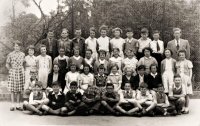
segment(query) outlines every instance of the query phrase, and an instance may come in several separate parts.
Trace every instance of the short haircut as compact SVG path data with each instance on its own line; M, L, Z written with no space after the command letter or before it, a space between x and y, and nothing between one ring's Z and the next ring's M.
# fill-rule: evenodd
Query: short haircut
M122 33L122 29L121 29L118 27L117 27L113 29L113 34L115 31L119 31L121 35Z
M107 82L106 87L111 86L114 88L114 85L112 83L108 83Z
M82 71L84 74L84 68L87 67L89 68L89 72L93 71L92 70L92 69L89 64L84 64L83 67Z
M103 64L100 64L98 68L98 72L100 69L104 69L105 71L105 68Z
M104 54L106 57L106 53L108 53L104 50L99 50L98 52L99 56L100 54Z
M143 82L140 84L140 88L148 88L148 87L147 83Z
M65 31L68 33L69 32L67 28L63 28L62 31L62 32Z
M80 27L76 27L75 30L75 31L80 30L82 29Z
M133 70L134 71L132 67L126 67L125 65L124 70L125 75L126 73L129 68L132 72L133 74Z
M76 71L78 69L75 63L74 64L73 62L69 64L70 69L71 71L71 67L76 67Z
M94 27L90 27L89 31L97 32L96 31L96 29Z
M145 65L141 65L137 67L138 72L140 70L145 70L146 69Z
M93 51L90 49L86 49L86 51L84 52L90 51L92 55Z
M148 34L148 32L149 32L147 28L142 28L141 30L141 34Z
M60 82L56 81L54 81L51 86L51 87L55 86L59 86L60 87L61 86Z
M116 64L112 64L111 67L111 71L114 67L118 68L116 69L119 70L119 66Z
M147 47L142 50L143 55L145 51L146 50L150 51L150 55L151 55L153 51L150 47Z
M131 29L130 27L126 29L126 34L128 32L132 32L133 33L132 27Z
M184 53L186 56L186 50L183 49L178 51L178 55L179 57L180 53Z
M13 43L13 45L17 44L18 46L22 46L22 42L18 40L14 40Z
M72 81L70 84L70 86L74 86L78 87L78 83L76 81Z
M180 31L180 34L182 32L180 28L173 28L173 32Z
M119 48L113 48L113 50L111 51L117 50L119 52L120 51Z
M159 34L161 33L157 30L155 30L154 29L153 34Z
M74 46L73 50L78 50L79 52L79 46L77 45L78 46Z
M42 44L40 45L40 49L44 47L46 48L46 45Z
M48 34L50 32L54 33L54 30L48 30Z
M180 78L182 77L178 74L175 74L174 76L174 80L176 78Z
M35 86L36 87L37 86L41 88L42 88L42 84L43 85L41 81L36 81Z
M154 66L156 66L156 69L158 69L158 65L154 63L150 65L149 69L152 70L150 69Z
M106 30L107 32L108 28L106 25L101 25L99 29L99 32L103 31L101 30Z
M171 49L167 48L164 50L164 54L166 50L169 50L171 54L172 57L173 53Z
M30 45L27 47L27 51L29 51L29 49L36 51L35 50L35 46L34 45Z
M59 51L62 50L64 50L65 52L65 48L60 48Z
M58 63L54 63L53 66L54 68L54 66L58 66L59 69L59 64Z
M125 85L129 84L131 87L131 83L130 82L126 82L124 85L125 88Z

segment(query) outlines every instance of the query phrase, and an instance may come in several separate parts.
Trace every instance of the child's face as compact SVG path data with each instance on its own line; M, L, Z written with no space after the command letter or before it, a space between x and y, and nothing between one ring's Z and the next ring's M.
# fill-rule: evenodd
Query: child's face
M140 92L141 90L142 95L146 95L146 93L147 89L145 88L140 88Z
M76 66L71 66L70 68L71 72L75 72L76 70Z
M100 53L99 56L100 59L103 60L105 59L105 53Z
M174 34L175 39L179 39L181 36L181 31L175 31Z
M52 85L53 92L56 94L58 94L60 90L60 86L58 85L54 85L53 87Z
M65 52L64 49L60 49L59 51L59 55L62 56L64 56Z
M145 57L150 57L150 51L149 50L145 50L144 53Z
M41 47L41 48L40 51L41 49L41 54L46 54L46 47Z
M118 57L119 55L119 51L116 49L114 49L113 52L114 57Z
M68 37L68 33L65 29L63 32L62 30L61 37L63 38L67 38Z
M86 51L86 55L85 53L86 58L90 59L92 55L91 51Z
M107 92L110 93L114 92L114 90L113 86L107 86L106 89Z
M34 50L33 49L29 49L28 52L29 55L32 56L34 55Z
M81 30L76 30L75 33L76 36L79 37L80 37L82 33Z
M70 88L72 92L76 92L78 88L77 86L70 86Z
M99 74L102 75L104 74L104 69L99 69Z
M139 71L138 69L138 74L142 76L144 75L145 71L144 69L140 69Z
M132 70L129 68L127 68L126 73L126 75L131 76L132 74Z
M48 38L50 38L50 39L54 37L54 33L52 32L48 32L48 36L47 34Z
M159 33L154 33L153 35L153 39L156 40L160 39L159 38Z
M75 49L74 51L74 55L77 56L79 56L79 50Z
M30 75L33 80L36 79L36 73L30 73Z
M101 36L104 37L107 35L107 31L105 30L101 30Z
M127 54L128 58L132 58L134 55L133 51L127 51Z
M180 77L176 77L175 79L174 77L174 82L176 87L179 87L181 83L181 78Z
M157 88L158 92L163 93L164 91L164 87L159 87Z
M147 39L148 35L148 33L142 33L141 36L143 39Z
M112 73L115 74L119 71L118 70L117 67L113 67L112 69Z
M157 67L155 66L151 66L151 71L154 75L157 71Z
M125 90L128 91L132 88L131 87L130 83L126 83L124 87Z
M115 37L118 38L120 37L120 31L115 31L114 34Z
M90 37L93 38L95 37L95 32L94 31L90 31Z
M59 69L58 65L54 65L53 70L55 73L58 73Z
M16 51L20 51L20 46L18 44L14 44L14 50Z
M35 92L39 92L42 91L42 87L36 86L34 87L33 88L34 93Z
M133 36L133 32L127 32L126 34L128 38L132 38Z
M165 53L166 58L170 58L171 57L171 53L170 50L166 50Z
M184 60L185 58L185 53L181 53L183 52L179 53L179 58L180 60Z
M87 74L89 73L89 67L84 67L84 73Z

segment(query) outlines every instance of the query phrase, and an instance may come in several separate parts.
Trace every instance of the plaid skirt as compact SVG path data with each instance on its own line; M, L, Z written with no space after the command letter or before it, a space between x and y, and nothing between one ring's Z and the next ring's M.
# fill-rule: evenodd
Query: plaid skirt
M14 92L20 92L24 90L25 78L25 76L24 69L22 68L18 69L10 69L9 72L8 81L8 85L9 91Z

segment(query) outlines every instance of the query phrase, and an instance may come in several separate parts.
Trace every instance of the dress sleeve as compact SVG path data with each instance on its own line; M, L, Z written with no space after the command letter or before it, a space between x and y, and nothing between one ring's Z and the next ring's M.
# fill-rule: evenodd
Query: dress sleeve
M188 68L191 69L193 68L193 66L192 62L188 60Z
M11 54L8 54L6 62L8 64L10 64L11 60Z

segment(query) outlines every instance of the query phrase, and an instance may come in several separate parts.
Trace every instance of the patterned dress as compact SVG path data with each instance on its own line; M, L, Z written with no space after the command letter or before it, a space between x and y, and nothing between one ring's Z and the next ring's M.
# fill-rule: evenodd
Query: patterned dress
M18 52L14 51L8 54L6 63L10 65L10 67L11 67L9 71L8 82L9 91L14 92L20 92L24 90L25 78L25 76L23 64L25 60L24 57L25 59L25 54L22 52Z

